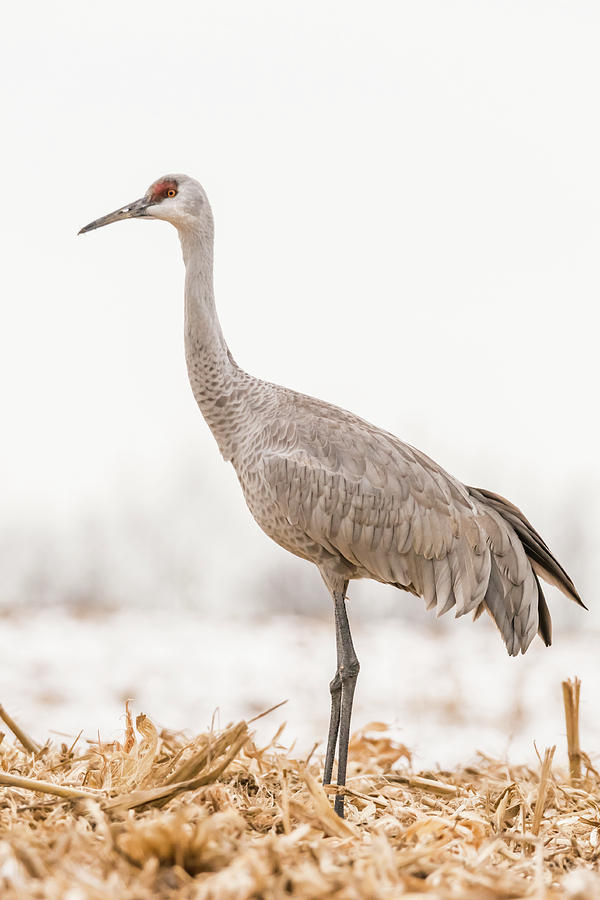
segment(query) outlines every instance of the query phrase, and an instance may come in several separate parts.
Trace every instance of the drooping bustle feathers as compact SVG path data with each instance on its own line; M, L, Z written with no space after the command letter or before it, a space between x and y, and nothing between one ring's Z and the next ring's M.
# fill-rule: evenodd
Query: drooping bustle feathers
M537 593L538 632L547 647L551 644L552 634L551 618L539 578L557 587L566 596L582 607L586 609L570 577L552 553L543 539L519 509L503 497L487 490L468 486L467 490L472 497L486 507L490 508L500 515L513 529L520 541L533 571ZM497 615L499 605L505 608L501 592L495 588L492 579L485 598L485 603L501 631L505 635L504 623ZM513 649L507 641L509 652L519 651L516 643ZM527 647L522 645L520 649L524 652Z

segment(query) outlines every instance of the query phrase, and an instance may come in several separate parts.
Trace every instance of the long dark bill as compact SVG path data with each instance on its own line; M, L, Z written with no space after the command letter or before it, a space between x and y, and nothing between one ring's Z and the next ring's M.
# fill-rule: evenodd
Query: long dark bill
M130 204L123 207L88 224L81 229L77 234L82 234L109 224L125 219L137 217L145 217L147 208L153 203L147 198L143 197Z

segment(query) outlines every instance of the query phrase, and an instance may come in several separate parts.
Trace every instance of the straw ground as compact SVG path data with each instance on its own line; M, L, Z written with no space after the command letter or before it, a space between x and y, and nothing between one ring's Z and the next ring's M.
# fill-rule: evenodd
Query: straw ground
M248 721L193 737L157 729L147 716L138 714L135 725L128 708L122 742L77 741L39 746L0 707L0 715L15 739L4 736L0 748L0 896L5 900L142 900L160 897L193 900L237 900L265 898L418 898L570 898L576 900L600 899L600 777L578 745L579 682L564 684L569 742L569 772L553 765L554 747L544 751L535 767L515 766L479 755L477 763L452 771L412 772L409 750L391 740L382 724L376 722L352 738L346 822L334 815L330 798L319 783L320 759L298 759L278 746L279 733L268 747L256 747Z

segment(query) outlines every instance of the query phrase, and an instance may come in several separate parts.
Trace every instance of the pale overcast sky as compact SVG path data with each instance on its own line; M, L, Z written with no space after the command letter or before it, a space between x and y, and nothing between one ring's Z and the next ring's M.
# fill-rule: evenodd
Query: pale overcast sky
M1 444L3 529L14 521L53 521L94 504L125 481L133 497L151 494L184 456L198 459L198 481L246 517L232 470L224 466L187 386L182 343L182 264L175 231L165 223L128 222L77 238L79 226L141 195L152 180L168 171L185 171L204 183L216 216L216 299L226 337L240 365L258 375L344 405L423 449L461 479L496 490L523 506L551 544L572 492L585 523L598 520L598 326L600 214L600 7L592 2L199 2L12 3L0 35L2 93L2 326L0 333Z

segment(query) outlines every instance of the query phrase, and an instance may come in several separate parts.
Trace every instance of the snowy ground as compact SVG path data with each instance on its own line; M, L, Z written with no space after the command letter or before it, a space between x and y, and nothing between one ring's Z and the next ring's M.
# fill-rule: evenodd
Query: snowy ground
M82 727L86 736L117 737L122 729L124 700L131 697L135 712L144 711L161 725L193 731L207 727L215 711L223 724L233 718L251 716L287 698L286 706L257 723L260 740L268 740L282 721L288 721L283 743L295 741L302 752L325 738L329 704L328 683L334 669L334 630L329 622L304 618L281 617L262 621L207 621L187 611L134 611L79 618L63 612L31 612L3 618L0 628L0 701L34 737L42 741L50 730L75 736ZM558 758L564 758L565 744L560 681L575 674L583 678L582 745L592 756L600 750L600 721L593 710L600 680L597 633L555 634L555 645L548 650L537 640L524 658L509 659L494 629L460 621L444 634L393 620L355 626L355 642L362 668L356 693L354 729L376 720L392 723L399 739L413 752L415 767L446 766L473 758L478 750L520 761L534 757L533 740L539 748L558 743Z

